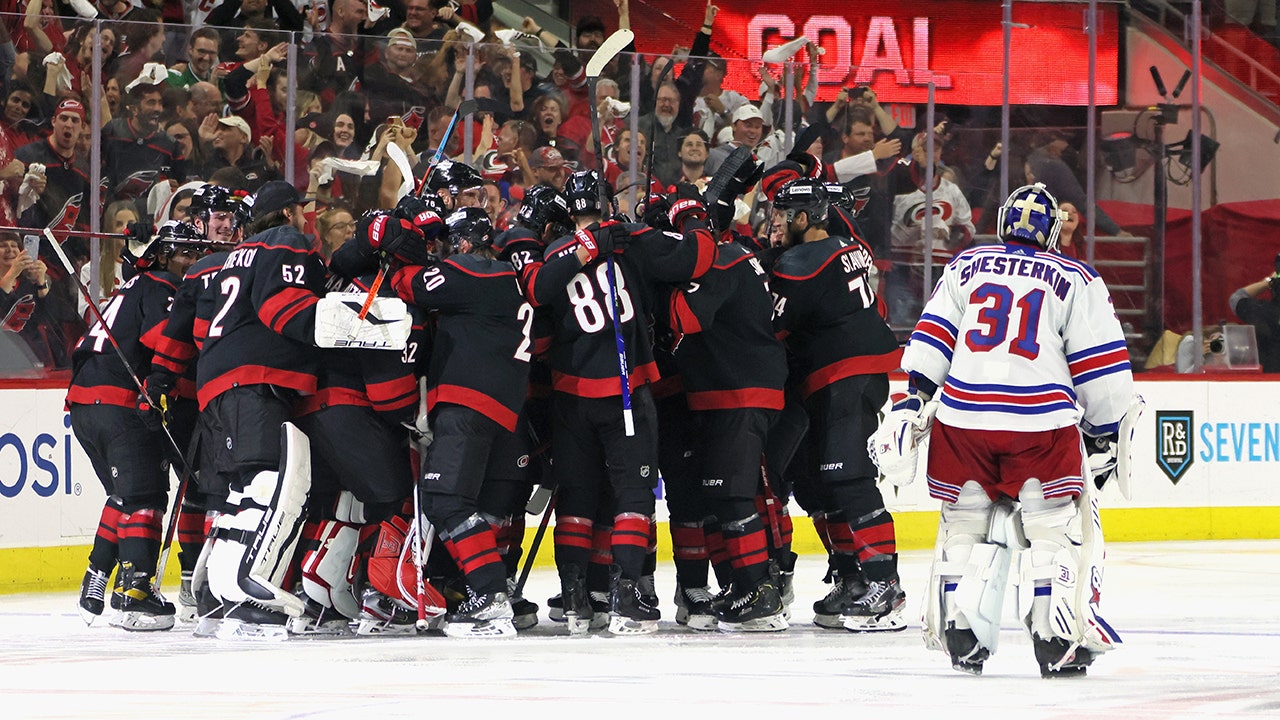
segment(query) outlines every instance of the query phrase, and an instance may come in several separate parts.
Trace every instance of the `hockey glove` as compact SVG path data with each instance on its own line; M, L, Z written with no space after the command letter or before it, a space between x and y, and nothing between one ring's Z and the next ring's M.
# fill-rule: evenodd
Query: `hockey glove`
M425 265L432 260L428 252L424 234L412 221L381 213L372 217L364 228L357 228L357 238L362 238L372 252L394 258L407 265Z
M657 193L652 193L646 200L642 216L642 222L657 230L672 230L668 215L671 209L671 204L667 197Z
M1084 435L1084 442L1087 454L1087 458L1094 484L1098 490L1102 490L1106 483L1115 476L1117 468L1117 452L1118 434L1096 436Z
M622 224L612 221L606 221L602 223L593 223L586 228L580 229L575 233L575 238L582 247L587 251L588 263L603 255L623 252L630 239L630 234Z
M158 397L161 395L169 395L172 391L176 383L176 377L170 372L163 370L155 369L148 375L143 384L147 392L150 397Z
M135 407L146 429L151 432L160 432L168 419L163 409L163 395L155 395L162 400L155 402L145 393L139 393L135 403Z
M668 219L672 227L677 231L683 233L695 228L685 226L696 222L701 227L705 227L708 213L704 198L695 186L685 183L680 183L670 200L671 206L668 212Z
M937 404L928 402L919 394L913 393L897 401L868 441L868 454L886 480L894 486L901 487L912 483L917 473L920 446L928 436Z

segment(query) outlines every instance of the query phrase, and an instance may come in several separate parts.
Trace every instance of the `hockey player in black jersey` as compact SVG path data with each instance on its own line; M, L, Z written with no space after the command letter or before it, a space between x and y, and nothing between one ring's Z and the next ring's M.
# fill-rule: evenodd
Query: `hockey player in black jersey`
M878 426L878 412L888 398L888 373L897 368L902 357L894 336L877 310L876 298L866 279L874 256L859 239L828 234L829 194L822 182L804 177L783 184L774 197L772 221L782 229L783 242L788 248L773 267L774 326L793 354L792 379L809 415L810 429L793 467L824 496L827 522L847 523L852 529L856 555L868 582L868 590L841 609L841 623L854 632L904 629L903 610L905 598L898 579L894 525L876 485L877 472L866 452L867 440Z
M783 403L783 387L787 371L784 349L773 333L768 279L758 260L740 244L731 241L719 243L713 267L698 279L679 285L670 297L670 322L674 332L674 355L697 432L694 454L698 462L698 478L712 516L706 523L706 531L721 536L732 567L732 591L712 608L723 631L773 631L787 629L779 588L769 572L766 525L756 507L766 435ZM680 186L670 212L674 223L682 206L699 203L696 187Z
M112 623L128 630L167 630L174 625L174 607L152 588L161 542L161 528L169 483L166 447L159 411L140 398L137 373L147 374L181 273L208 249L202 244L177 236L166 226L144 249L134 248L140 272L123 285L73 350L73 374L67 397L73 432L88 455L107 495L79 598L80 612L88 623L103 612L107 581L118 562L119 613ZM129 364L122 362L113 345L117 345Z
M253 219L246 233L250 236L230 253L214 281L218 296L198 362L197 391L201 409L212 412L213 439L228 450L222 470L233 474L226 513L214 521L214 541L207 564L210 589L224 604L226 616L217 630L219 637L282 635L286 616L300 617L306 603L281 586L296 545L310 479L306 469L309 446L305 436L291 422L298 397L317 391L316 308L325 287L327 269L315 246L303 233L302 199L289 183L277 181L265 183L252 198Z
M553 443L554 471L559 491L555 540L565 613L573 633L585 633L593 612L588 602L584 575L592 550L593 525L604 486L611 488L614 505L612 551L616 577L611 600L610 630L616 634L654 633L660 614L657 607L641 595L639 585L648 551L657 477L656 414L647 384L659 378L647 329L657 283L696 279L710 268L716 250L705 224L690 214L683 235L661 232L638 223L601 222L608 209L601 207L599 181L594 171L575 172L566 185L566 194L578 230L552 244L545 253L545 262L525 292L535 305L551 306L556 330L549 353L553 387ZM630 396L633 426L626 416L624 384Z
M404 265L392 275L391 285L400 297L436 314L436 335L426 382L433 440L423 461L422 509L463 573L468 597L444 619L444 633L457 637L501 637L516 634L506 581L507 575L490 521L480 513L477 499L486 476L514 431L527 394L533 310L524 299L510 264L494 260L493 231L486 214L478 208L460 208L428 231L437 237L447 232L453 253L445 260L423 259L424 235L413 223L389 218L377 220L382 226L356 236L369 254L376 251L396 256Z
M170 315L157 346L151 373L146 379L146 387L153 396L168 395L172 406L191 405L190 412L199 412L196 390L197 366L196 358L216 309L219 290L214 281L229 253L243 237L243 225L248 212L240 197L220 186L205 184L193 194L190 210L191 223L208 242L213 251L190 268L176 292ZM231 480L225 472L218 469L217 457L226 447L209 438L212 413L198 413L197 432L201 433L195 464L199 471L183 496L176 531L181 572L178 614L179 621L194 620L197 611L196 590L206 588L203 614L213 612L214 606L202 577L200 587L193 587L194 572L213 520L224 511Z

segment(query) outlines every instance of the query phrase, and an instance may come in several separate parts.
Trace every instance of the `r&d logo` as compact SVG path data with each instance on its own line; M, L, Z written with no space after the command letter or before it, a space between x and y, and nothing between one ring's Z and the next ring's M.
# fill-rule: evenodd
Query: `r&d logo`
M1157 465L1175 485L1193 462L1192 434L1193 418L1193 411L1156 411L1156 431Z

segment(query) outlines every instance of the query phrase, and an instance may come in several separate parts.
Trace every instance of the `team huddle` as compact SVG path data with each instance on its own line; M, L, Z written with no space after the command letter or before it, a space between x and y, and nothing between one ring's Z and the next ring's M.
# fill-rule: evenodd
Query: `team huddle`
M1123 437L1136 413L1124 337L1096 271L1053 252L1061 213L1042 185L1019 188L999 211L1002 244L970 248L949 262L905 349L898 345L876 291L872 250L860 237L853 205L813 156L766 168L744 147L729 157L704 190L687 184L645 198L632 219L616 211L613 189L591 169L528 190L512 227L498 232L474 201L482 176L460 161L438 160L394 208L365 214L353 238L326 259L304 233L303 200L287 182L270 182L247 198L208 184L193 197L190 221L170 222L131 241L125 251L126 280L74 349L68 404L73 429L108 494L78 600L88 623L112 608L111 624L134 631L169 630L182 620L198 635L230 639L300 635L438 633L451 637L510 637L538 622L540 607L523 596L522 548L527 510L554 513L552 540L561 593L546 603L569 634L649 635L659 629L655 490L660 477L670 519L677 623L699 631L785 632L794 599L789 498L804 509L828 552L829 594L813 603L815 624L836 630L893 631L907 627L893 521L876 482L910 482L926 439L929 491L943 503L938 548L924 606L925 641L974 674L995 649L1010 561L1023 548L1018 584L1032 599L1020 609L1044 675L1077 674L1120 640L1095 611L1103 550L1094 486L1125 475ZM157 589L171 535L177 539L182 581L176 608ZM757 238L740 231L736 201L759 190L767 231ZM892 371L908 371L912 390L881 422ZM166 533L171 464L183 482ZM1036 274L1015 269L1024 260L1043 266Z

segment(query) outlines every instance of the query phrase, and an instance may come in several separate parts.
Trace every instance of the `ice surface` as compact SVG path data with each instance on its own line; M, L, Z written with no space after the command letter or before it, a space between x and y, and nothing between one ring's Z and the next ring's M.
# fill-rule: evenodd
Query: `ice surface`
M981 678L955 673L944 655L923 648L917 615L931 555L923 552L903 553L901 567L912 622L905 632L869 635L821 629L811 624L811 603L825 594L822 557L802 557L797 569L793 628L772 636L698 633L674 624L672 567L660 565L658 579L664 617L658 636L568 638L563 626L547 620L544 600L558 590L554 570L540 568L532 574L526 596L544 606L539 624L514 639L456 640L437 635L404 638L294 639L279 643L227 642L194 638L184 626L160 634L132 634L105 625L86 628L75 612L75 594L0 596L0 718L197 719L303 718L332 720L429 719L453 710L453 718L562 717L567 709L600 718L813 717L813 710L835 710L841 717L899 720L910 718L1051 719L1280 718L1280 657L1276 616L1280 606L1280 541L1111 544L1102 604L1103 614L1126 644L1097 660L1085 679L1043 680L1010 604L1000 647Z

